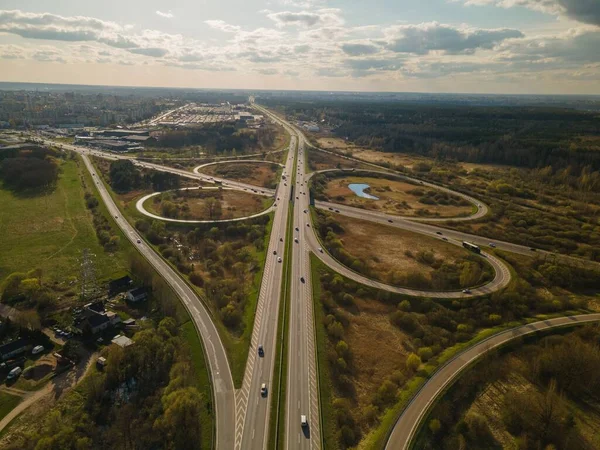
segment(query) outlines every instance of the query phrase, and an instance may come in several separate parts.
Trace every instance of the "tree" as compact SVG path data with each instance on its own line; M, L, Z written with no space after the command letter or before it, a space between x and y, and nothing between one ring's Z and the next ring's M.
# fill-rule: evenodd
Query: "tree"
M430 430L432 434L436 435L440 430L441 428L441 424L439 420L435 418L429 421L429 430Z
M201 424L200 417L202 405L202 397L196 388L188 387L187 388L179 389L162 396L162 403L164 411L162 416L158 418L154 427L164 432L164 441L165 448L174 449L197 449L201 436Z
M220 218L222 213L222 207L221 202L217 199L213 197L210 197L205 200L204 208L209 219L213 219Z
M406 361L406 367L410 370L414 372L415 371L420 367L421 363L421 358L417 355L413 353L410 353Z

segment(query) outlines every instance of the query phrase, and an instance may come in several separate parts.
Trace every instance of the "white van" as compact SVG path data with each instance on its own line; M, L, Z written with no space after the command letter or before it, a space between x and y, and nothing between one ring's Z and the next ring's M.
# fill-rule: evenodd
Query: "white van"
M6 378L7 380L11 380L18 377L22 372L22 368L20 367L14 367L9 373Z
M44 347L41 345L36 345L32 350L32 355L35 355L41 353L43 350L44 352Z

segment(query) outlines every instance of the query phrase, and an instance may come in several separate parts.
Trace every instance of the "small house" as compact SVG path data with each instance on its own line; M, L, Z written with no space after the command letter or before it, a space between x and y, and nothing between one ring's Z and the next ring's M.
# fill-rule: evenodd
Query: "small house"
M124 335L116 335L112 340L111 342L121 347L122 348L128 347L128 346L133 344L133 342L131 339Z
M127 293L127 300L131 302L137 302L142 301L147 299L147 290L144 288L134 288L136 289L129 290Z

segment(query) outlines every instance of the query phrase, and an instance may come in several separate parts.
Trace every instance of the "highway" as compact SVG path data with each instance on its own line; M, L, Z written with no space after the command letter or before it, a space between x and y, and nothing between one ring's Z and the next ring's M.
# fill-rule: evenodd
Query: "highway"
M85 153L80 152L87 170L91 173L98 191L109 212L123 232L125 236L166 281L173 289L187 309L203 342L208 361L212 383L216 424L216 449L231 450L234 446L235 405L234 398L234 387L227 355L217 330L208 311L196 294L185 282L143 239L141 235L121 216L120 212L99 176Z
M248 358L242 386L236 395L236 436L235 449L265 449L268 443L271 396L270 388L273 384L276 350L276 346L281 290L283 279L283 263L286 240L288 210L291 206L290 199L292 187L287 181L281 180L278 187L276 201L278 205L275 211L258 302ZM292 137L283 175L291 179L296 153L296 139ZM266 395L261 394L261 383L266 383L267 391ZM264 349L264 356L260 357L257 352L260 344Z
M488 352L512 340L537 331L546 330L568 325L589 323L600 320L600 314L588 314L544 320L521 326L499 333L463 351L437 370L413 398L398 419L386 445L386 450L403 450L409 448L410 442L418 429L419 424L425 417L430 407L447 386L451 385L457 378L469 365Z

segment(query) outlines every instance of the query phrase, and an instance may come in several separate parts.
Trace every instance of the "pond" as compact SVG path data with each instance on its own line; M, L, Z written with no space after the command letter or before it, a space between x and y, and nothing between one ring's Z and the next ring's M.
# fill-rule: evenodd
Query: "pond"
M352 183L348 185L349 189L353 191L356 195L363 198L375 200L379 200L379 198L375 196L369 194L365 192L364 191L370 187L368 184L358 183Z

